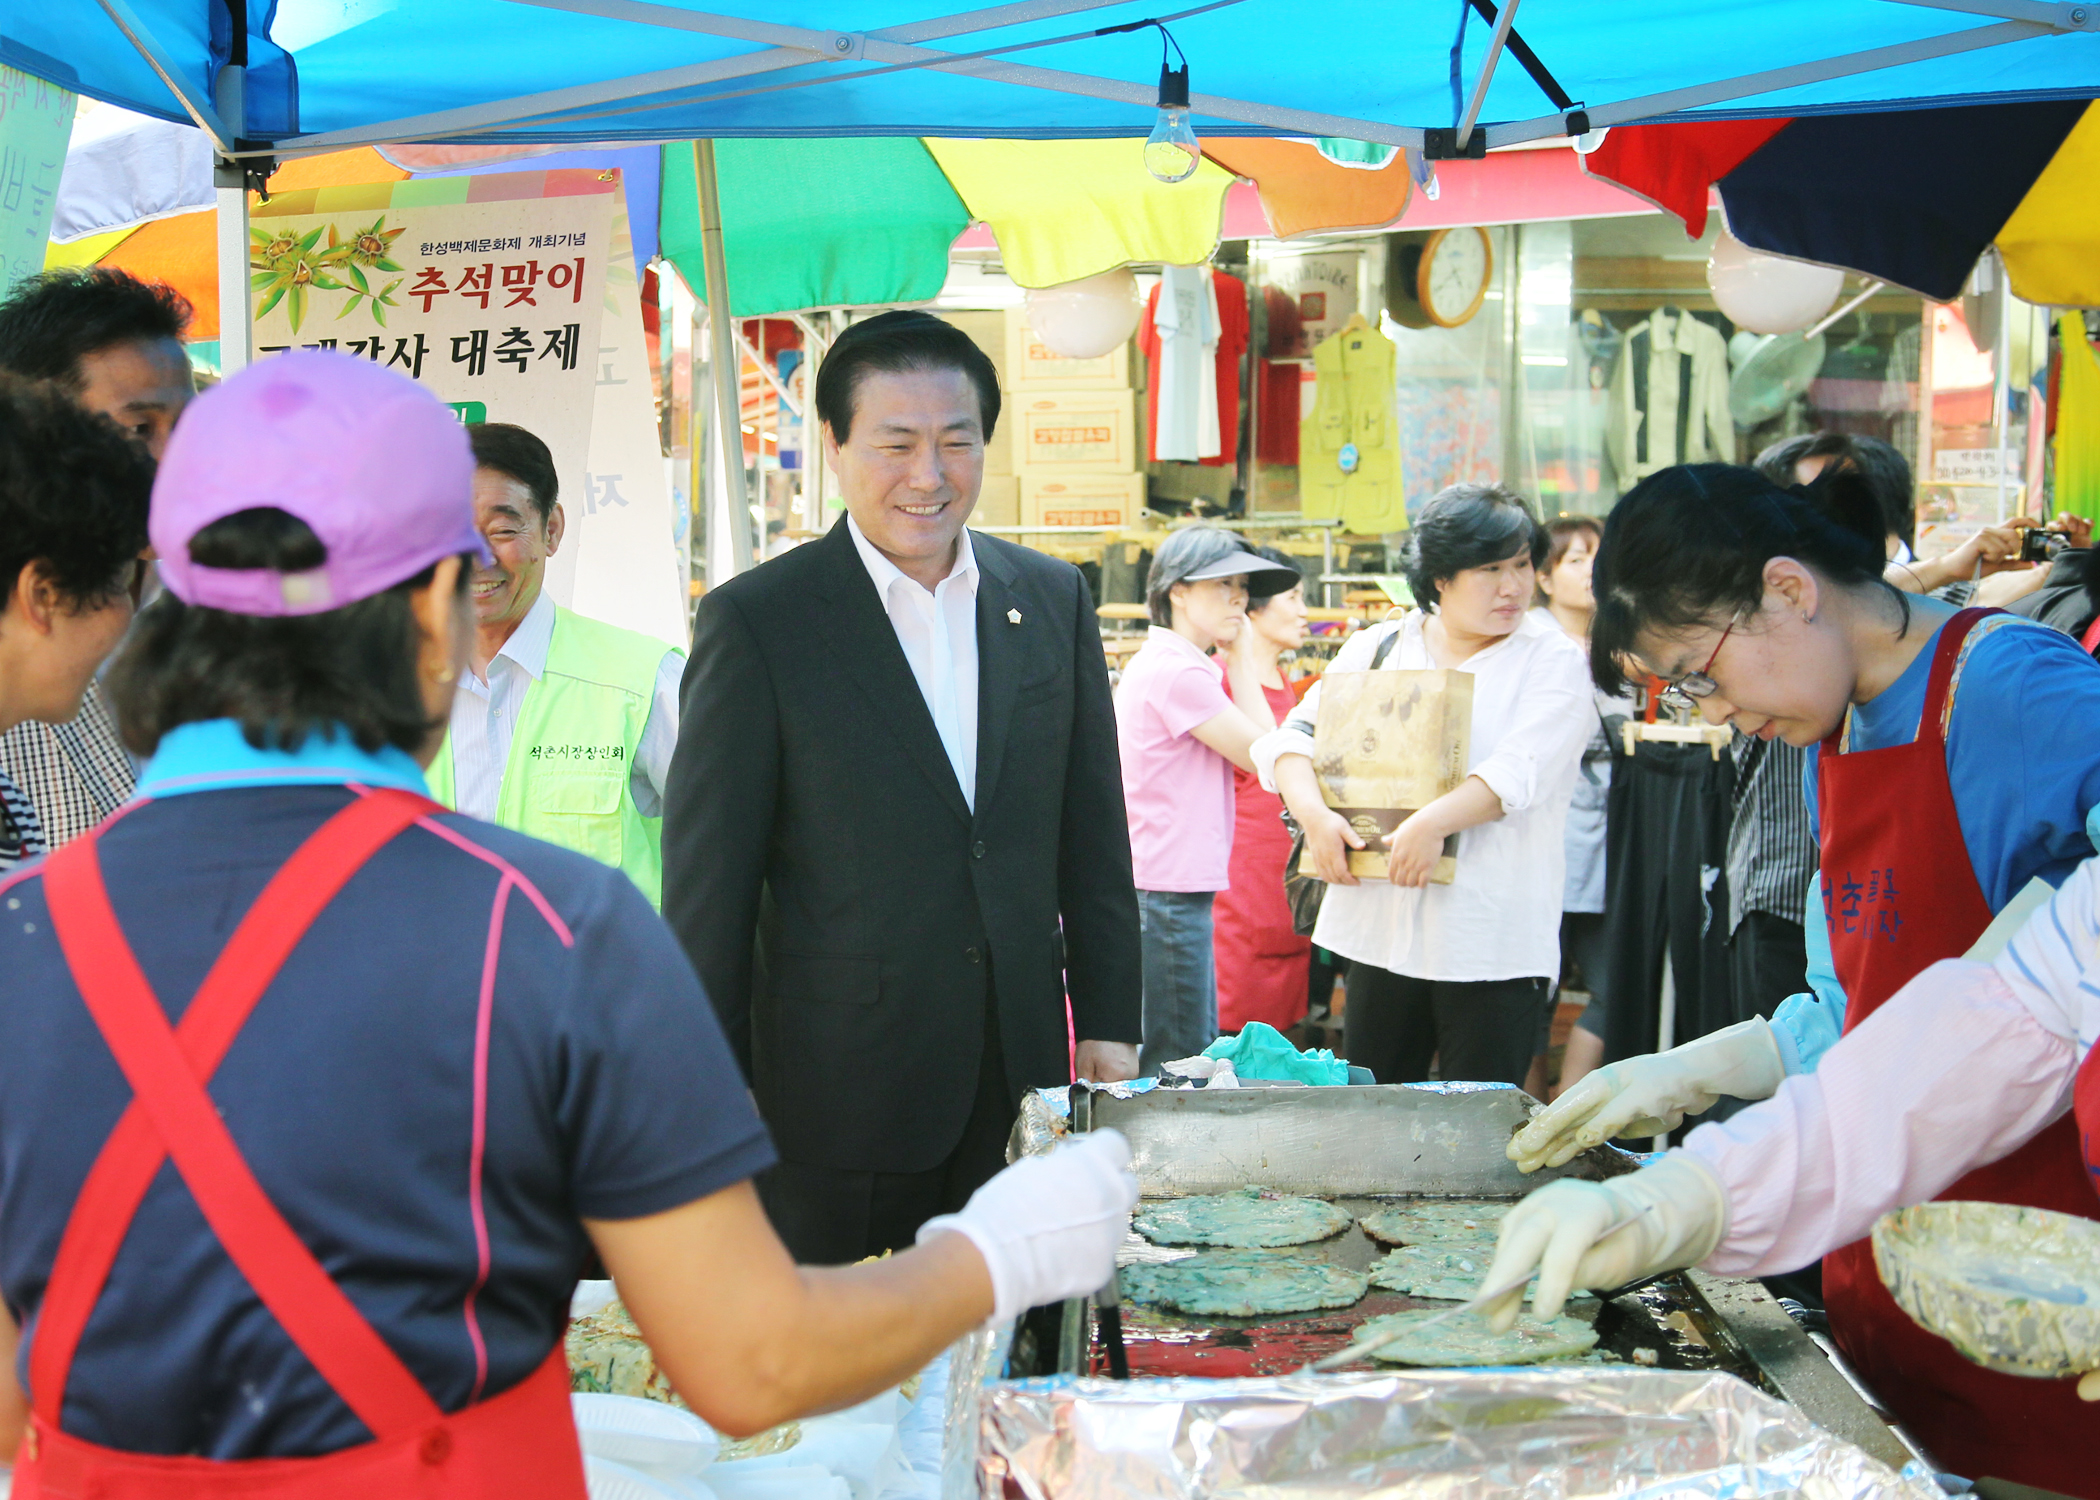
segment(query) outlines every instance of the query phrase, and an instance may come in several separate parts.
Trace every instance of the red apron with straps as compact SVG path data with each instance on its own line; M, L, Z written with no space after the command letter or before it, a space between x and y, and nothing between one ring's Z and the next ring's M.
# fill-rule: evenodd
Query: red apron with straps
M325 823L272 878L218 957L177 1027L171 1027L113 915L92 833L50 856L42 874L52 922L77 987L135 1095L92 1167L67 1223L41 1306L28 1362L33 1414L13 1472L15 1500L175 1500L179 1497L232 1496L274 1500L365 1500L377 1496L459 1500L584 1500L585 1488L562 1346L528 1379L493 1398L447 1415L332 1279L263 1192L205 1089L257 1002L320 912L374 853L436 805L403 791L381 791L360 797ZM62 1431L60 1420L74 1353L141 1202L163 1163L170 1158L223 1248L292 1340L374 1436L372 1441L322 1457L233 1461L128 1453L83 1441Z
M1846 992L1848 1032L1929 964L1967 952L1993 919L1959 823L1945 755L1947 711L1964 642L1989 611L1970 609L1947 621L1934 650L1919 728L1912 743L1844 753L1836 733L1822 745L1818 765L1822 888L1835 971ZM2100 1409L2076 1399L2074 1385L1996 1374L1968 1361L1901 1311L1880 1281L1868 1240L1835 1249L1823 1261L1823 1286L1834 1338L1845 1355L1894 1415L1952 1471L1973 1477L1992 1476L2100 1500ZM2070 1118L2053 1124L2010 1156L1958 1179L1941 1198L2022 1204L2100 1218Z

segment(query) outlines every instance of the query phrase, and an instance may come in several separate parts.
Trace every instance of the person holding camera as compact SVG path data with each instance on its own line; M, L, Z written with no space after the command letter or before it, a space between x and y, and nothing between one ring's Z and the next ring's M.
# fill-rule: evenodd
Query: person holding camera
M1903 592L1934 595L1952 604L2008 607L2042 587L2045 572L2034 565L2049 560L2064 539L2059 531L2042 529L2027 517L2016 517L2005 524L1981 527L1946 552L1929 559L1915 554L1917 520L1913 468L1895 446L1876 437L1827 432L1794 437L1768 447L1755 459L1755 467L1782 486L1810 483L1828 467L1842 467L1857 471L1874 496L1884 518L1885 581Z
M1858 469L1833 464L1810 485L1783 489L1755 469L1702 464L1664 470L1639 484L1611 513L1596 566L1592 668L1604 686L1635 670L1663 678L1710 722L1807 749L1809 817L1819 836L1820 878L1808 893L1807 926L1825 931L1834 977L1783 1003L1769 1022L1756 1017L1663 1054L1626 1059L1592 1073L1517 1133L1507 1151L1523 1170L1558 1164L1611 1137L1660 1135L1724 1096L1769 1099L1791 1074L1803 1073L1929 965L1965 954L2036 880L2044 895L2094 852L2086 821L2100 804L2100 671L2071 639L1998 610L1966 609L1897 589L1884 579L1885 514ZM2092 1412L2069 1392L1970 1366L1896 1308L1862 1239L1835 1250L1823 1262L1823 1289L1837 1344L1903 1423L1934 1435L1936 1456L1956 1471L2008 1474L1981 1435L2021 1427L2038 1449L2097 1459ZM2071 1121L2060 1119L2013 1152L1960 1178L1943 1194L2100 1217ZM2036 1469L2008 1477L2057 1489L2067 1486Z

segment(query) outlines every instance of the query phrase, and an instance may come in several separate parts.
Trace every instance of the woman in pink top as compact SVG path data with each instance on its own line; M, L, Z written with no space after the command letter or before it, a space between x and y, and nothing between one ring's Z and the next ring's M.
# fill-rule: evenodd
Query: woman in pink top
M1291 844L1280 797L1264 789L1255 773L1235 768L1233 775L1236 813L1228 888L1220 892L1213 907L1219 1027L1223 1033L1235 1033L1254 1020L1285 1031L1307 1015L1311 941L1296 930L1283 886ZM1302 576L1293 568L1290 573L1250 577L1246 626L1232 648L1233 656L1250 656L1274 723L1281 723L1298 703L1298 696L1281 673L1280 656L1303 645L1309 632ZM1257 555L1289 567L1284 554L1265 547Z
M1252 770L1249 746L1274 725L1251 654L1228 652L1224 683L1210 651L1231 646L1245 629L1249 574L1278 572L1279 566L1250 553L1238 536L1215 526L1193 526L1171 534L1154 555L1146 597L1152 624L1146 643L1125 667L1115 697L1121 765L1140 916L1143 974L1143 1070L1156 1075L1162 1063L1200 1053L1218 1034L1212 943L1212 904L1215 893L1227 887L1234 818L1233 767Z

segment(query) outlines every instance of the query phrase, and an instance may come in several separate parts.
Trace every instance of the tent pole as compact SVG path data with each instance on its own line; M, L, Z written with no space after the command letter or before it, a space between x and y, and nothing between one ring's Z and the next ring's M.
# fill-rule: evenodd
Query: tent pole
M749 570L753 564L750 508L746 496L741 437L741 356L731 315L713 140L696 138L693 144L703 255L704 287L706 295L719 437L718 456L721 461L728 507L728 550L720 555L726 577Z
M218 185L216 193L218 283L220 310L220 368L223 376L232 376L252 361L252 321L249 291L249 205L243 170L236 164L229 173L223 164L218 170L221 176L230 175L239 186Z
M1485 96L1513 25L1518 0L1506 0L1497 16L1489 46L1471 95L1455 133L1456 151L1465 152L1485 101Z
M246 367L252 360L252 303L249 293L250 262L247 169L243 163L222 155L215 158L216 218L216 250L220 312L220 371L227 377ZM215 103L220 119L230 121L236 134L245 117L244 98L245 66L230 63L221 69L215 84Z

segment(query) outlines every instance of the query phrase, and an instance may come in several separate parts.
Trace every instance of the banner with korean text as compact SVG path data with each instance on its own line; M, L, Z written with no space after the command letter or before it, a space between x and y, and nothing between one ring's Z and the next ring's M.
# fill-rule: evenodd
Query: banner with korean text
M13 68L0 64L0 293L18 280L42 271L58 188L78 103L75 94Z
M412 180L287 192L251 209L251 281L258 357L294 348L330 348L400 370L431 389L467 422L510 422L536 433L552 451L571 528L592 490L589 459L614 212L620 185L617 171L559 170ZM549 574L549 592L566 604L574 573L557 554Z

